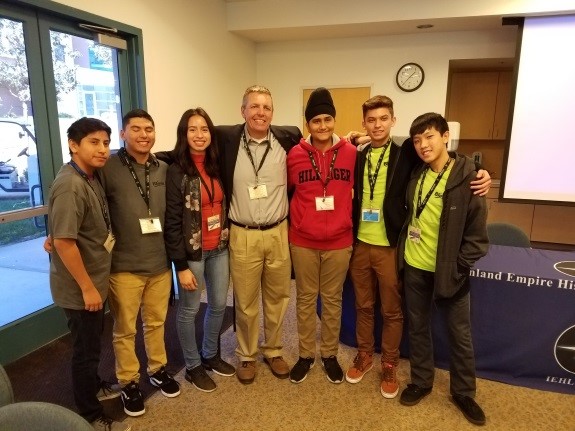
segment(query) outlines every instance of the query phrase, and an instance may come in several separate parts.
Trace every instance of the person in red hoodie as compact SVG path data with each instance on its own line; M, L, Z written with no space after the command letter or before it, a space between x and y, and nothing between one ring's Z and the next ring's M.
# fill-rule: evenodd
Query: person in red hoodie
M321 298L321 342L320 351L323 367L330 382L340 384L343 380L343 372L337 358L341 320L342 291L352 251L353 231L351 215L356 149L349 141L334 134L336 110L331 95L326 88L318 88L312 92L305 109L306 126L310 136L291 149L287 158L288 190L293 193L290 204L289 244L296 280L296 308L299 342L299 359L290 372L290 380L294 383L301 383L315 363L316 347L316 308L318 293Z

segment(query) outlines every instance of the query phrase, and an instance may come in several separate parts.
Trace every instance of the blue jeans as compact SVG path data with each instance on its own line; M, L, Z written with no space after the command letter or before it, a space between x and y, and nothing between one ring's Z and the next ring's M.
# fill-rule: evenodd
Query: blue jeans
M218 341L226 306L229 283L229 260L228 249L216 250L203 251L202 261L188 261L188 265L198 283L198 288L192 291L179 288L179 304L177 316L177 330L187 370L201 365L201 360L196 341L195 319L200 307L201 292L204 285L206 286L208 303L204 321L204 332L201 351L204 358L213 358L218 352Z

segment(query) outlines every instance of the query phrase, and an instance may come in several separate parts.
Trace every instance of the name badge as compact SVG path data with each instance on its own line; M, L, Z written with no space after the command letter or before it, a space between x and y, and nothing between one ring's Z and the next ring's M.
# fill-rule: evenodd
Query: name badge
M317 211L321 211L334 210L334 196L326 196L324 197L316 197L315 199L316 205L316 209Z
M249 195L250 199L254 200L255 199L259 199L268 197L266 185L264 184L259 184L257 185L248 187Z
M143 218L139 219L142 234L146 234L162 232L161 224L158 217L151 217L147 218Z
M108 253L111 253L115 244L115 240L116 242L114 235L110 232L108 232L108 235L103 245L105 245L104 246Z
M361 220L365 222L379 222L380 220L380 210L378 209L362 209L362 216Z
M408 231L408 239L413 242L417 244L419 244L421 239L421 229L413 226L409 224Z
M220 215L214 215L207 218L207 225L208 231L211 231L220 228Z

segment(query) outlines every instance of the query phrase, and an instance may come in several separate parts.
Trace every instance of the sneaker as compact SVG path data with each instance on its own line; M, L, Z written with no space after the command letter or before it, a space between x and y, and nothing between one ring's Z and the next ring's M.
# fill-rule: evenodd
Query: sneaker
M326 373L328 380L332 383L338 384L343 382L344 374L342 369L337 360L336 356L332 355L332 356L325 358L322 357L322 365Z
M474 399L468 396L460 395L456 394L452 396L452 400L461 411L467 420L472 423L476 425L484 425L486 421L485 415L483 411L480 406L476 403Z
M353 365L347 370L345 378L350 383L357 383L361 381L365 374L373 368L373 355L367 352L358 351L358 352L353 362Z
M298 361L291 370L289 374L290 381L293 383L300 383L305 380L310 369L314 366L315 362L314 358L309 357L307 358L299 357Z
M105 381L101 381L100 385L100 389L98 390L97 397L99 401L103 401L116 398L120 396L121 391L119 385L113 385L109 382Z
M288 365L284 359L280 355L275 357L271 358L264 357L264 361L270 368L274 376L280 379L284 379L288 378L290 374L290 370Z
M236 370L236 374L239 381L243 384L250 384L254 381L256 372L256 368L255 361L241 361Z
M213 358L207 359L202 356L201 359L202 366L208 371L212 371L217 374L223 376L227 376L227 377L235 375L236 372L234 367L230 364L221 359L220 355L216 354Z
M408 384L406 388L402 392L400 398L400 403L407 406L412 406L418 404L423 398L431 393L432 388L422 388L415 384Z
M392 364L386 362L382 364L382 379L380 387L380 391L383 397L389 399L395 398L397 396L399 389L399 384L397 378L397 367Z
M172 376L167 373L163 365L157 372L153 374L149 377L150 383L154 386L158 387L163 395L170 398L178 396L180 393L180 387L178 383L174 380Z
M186 369L185 378L197 389L203 392L213 392L217 387L215 383L207 373L202 365L200 365L190 369Z
M103 415L96 419L93 423L92 421L91 425L95 430L100 431L130 431L132 426L119 422L115 421Z
M122 388L121 393L121 397L124 407L124 412L128 415L134 417L140 416L145 413L145 409L143 397L138 385L136 382L132 381L127 385Z

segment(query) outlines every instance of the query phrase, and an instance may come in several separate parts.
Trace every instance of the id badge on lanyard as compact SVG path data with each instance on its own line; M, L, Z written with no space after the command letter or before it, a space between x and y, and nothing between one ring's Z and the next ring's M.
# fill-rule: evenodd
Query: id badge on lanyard
M220 216L218 213L217 215L209 216L207 219L207 227L208 231L211 231L220 228L221 225L220 220Z
M162 232L162 229L159 217L149 217L145 218L140 218L139 221L141 229L142 234L146 234L157 233Z
M108 232L108 235L103 245L105 245L104 246L108 253L111 253L115 244L115 242L116 240L114 235L110 232Z
M251 200L265 198L268 196L267 192L267 188L265 184L256 184L258 185L248 187L249 196Z
M380 221L380 209L370 209L372 208L367 209L363 208L361 216L362 216L361 220L365 222L372 222L376 223Z
M317 211L325 211L334 210L334 196L320 196L322 197L317 197L315 198L316 208Z
M421 229L416 227L412 225L409 225L408 230L408 239L414 243L419 244L421 240Z

